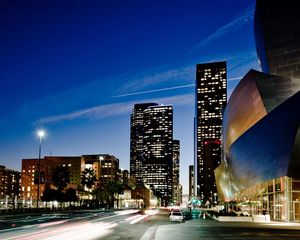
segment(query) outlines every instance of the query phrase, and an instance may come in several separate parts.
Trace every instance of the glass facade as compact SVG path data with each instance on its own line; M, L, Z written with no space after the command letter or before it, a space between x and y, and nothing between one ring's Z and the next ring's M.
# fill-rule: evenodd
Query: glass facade
M242 192L236 193L235 200L237 202L237 206L241 212L246 212L252 215L262 215L269 214L271 220L279 221L296 222L300 222L300 179L295 179L286 176L270 180L256 185Z

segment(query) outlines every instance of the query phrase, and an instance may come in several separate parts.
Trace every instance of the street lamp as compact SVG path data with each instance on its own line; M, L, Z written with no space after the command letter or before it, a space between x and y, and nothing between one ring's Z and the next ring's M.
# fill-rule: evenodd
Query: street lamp
M45 138L45 131L43 130L38 130L37 134L39 138L39 150L38 167L38 179L37 196L37 204L36 208L38 212L39 210L39 205L40 189L40 167L41 155L42 139L44 136Z
M217 193L214 193L214 203L217 204Z

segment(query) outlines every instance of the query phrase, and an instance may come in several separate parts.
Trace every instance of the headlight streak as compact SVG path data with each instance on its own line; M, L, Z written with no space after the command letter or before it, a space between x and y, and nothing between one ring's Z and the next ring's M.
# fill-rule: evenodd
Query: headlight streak
M77 240L83 240L81 239L90 240L100 238L113 232L113 228L115 228L119 224L123 222L127 222L129 224L134 224L143 222L151 215L153 215L159 212L158 210L154 209L152 210L147 210L144 212L148 214L138 214L139 210L128 210L116 211L113 216L102 217L98 219L88 219L91 217L85 216L77 217L73 219L55 221L53 222L42 223L34 225L28 225L21 228L24 229L23 233L19 233L18 235L7 237L4 239L9 240L64 240L68 239ZM133 216L124 217L122 221L116 220L112 222L113 218L118 216L131 215ZM96 217L95 213L92 217Z
M90 240L104 236L112 232L112 228L116 227L118 225L115 223L102 222L100 223L83 222L79 223L75 223L68 225L55 228L47 228L35 233L30 233L7 238L7 240L42 240L40 239L47 240L64 240L68 239L77 240L83 240L81 239Z

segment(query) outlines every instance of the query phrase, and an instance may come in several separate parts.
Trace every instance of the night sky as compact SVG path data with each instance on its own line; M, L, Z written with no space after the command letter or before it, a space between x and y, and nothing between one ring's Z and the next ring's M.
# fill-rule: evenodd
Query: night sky
M129 169L130 115L134 103L151 102L174 105L174 138L181 141L181 179L184 194L188 192L188 165L193 164L193 119L195 111L194 98L195 64L216 61L227 61L228 81L228 96L241 78L250 68L259 69L253 34L253 16L255 0L206 1L202 0L167 0L161 1L157 0L57 1L53 0L35 1L0 1L0 77L1 83L0 94L0 165L17 170L21 170L21 159L38 157L39 138L35 135L38 128L46 129L47 135L42 144L42 155L65 156L106 153L114 155L120 159L120 168Z

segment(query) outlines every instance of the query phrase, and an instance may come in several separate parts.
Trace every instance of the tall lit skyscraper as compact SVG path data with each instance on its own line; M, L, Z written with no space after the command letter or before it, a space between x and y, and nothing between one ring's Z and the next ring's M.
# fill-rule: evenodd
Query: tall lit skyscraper
M189 165L189 199L193 197L195 195L194 192L194 186L195 182L194 175L194 165Z
M214 174L214 170L221 163L221 139L222 117L222 113L227 101L227 87L226 66L226 62L213 62L215 63L199 64L197 65L196 74L196 114L195 125L196 129L195 150L195 177L196 181L195 188L195 194L200 197L206 202L208 200L213 201L213 197L216 193L216 186Z
M159 104L153 103L143 103L141 104L135 104L131 116L130 142L130 172L131 176L136 180L134 181L140 182L141 180L142 165L143 157L143 153L144 125L144 110L151 106L156 106Z
M143 169L142 176L145 182L146 183L156 189L161 195L162 199L162 205L167 205L171 201L172 195L172 176L173 154L173 107L160 105L161 106L151 106L144 110L144 129L143 150L144 148L143 157Z
M172 199L173 203L178 204L180 204L181 200L180 182L179 178L180 174L180 141L178 140L173 140L173 166L172 171L173 171L172 175L173 179L172 181L173 187L172 194Z

